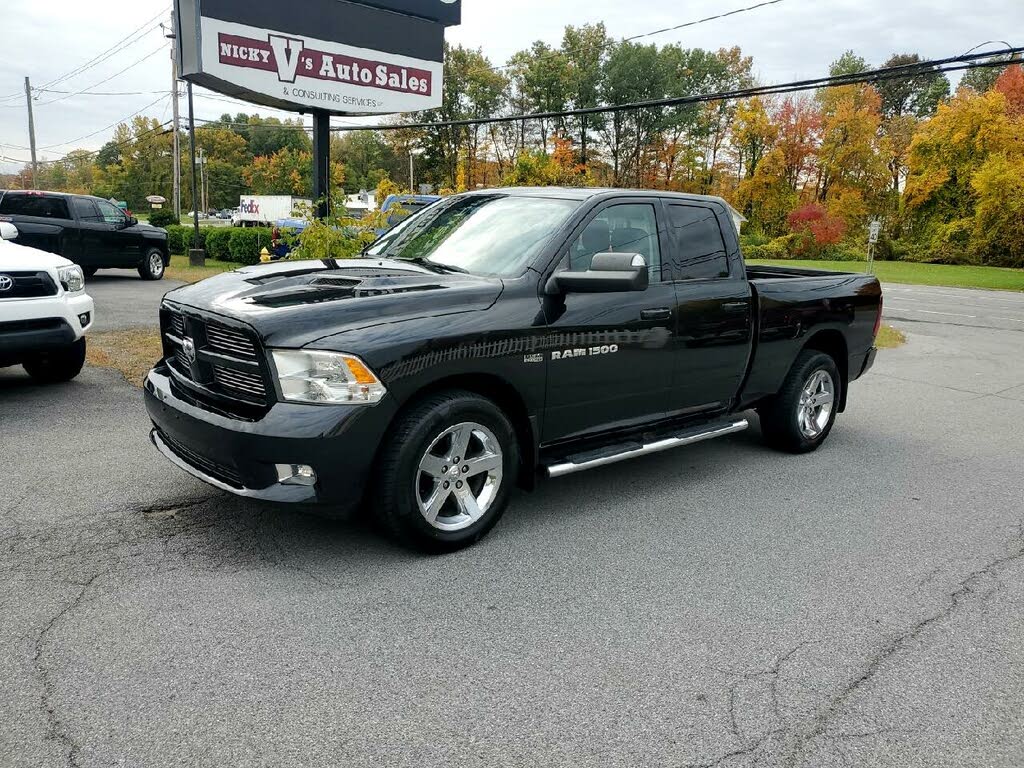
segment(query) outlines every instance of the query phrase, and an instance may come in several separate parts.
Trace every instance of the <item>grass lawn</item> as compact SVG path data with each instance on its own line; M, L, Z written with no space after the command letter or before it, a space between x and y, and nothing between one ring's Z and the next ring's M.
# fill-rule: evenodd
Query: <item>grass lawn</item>
M170 265L166 271L166 278L193 283L221 273L239 268L243 265L234 263L214 260L207 258L205 267L191 267L188 256L172 255Z
M906 337L902 332L895 328L883 325L880 329L879 334L876 340L876 346L880 349L891 349L899 347L906 343Z
M87 361L90 365L118 370L132 386L141 388L146 374L163 355L159 330L155 329L101 332L89 334L87 338Z
M875 261L874 273L884 282L925 285L1024 291L1024 269L1014 269L987 267L924 264L905 262ZM751 263L844 271L867 271L867 262L847 262L800 260L751 260Z

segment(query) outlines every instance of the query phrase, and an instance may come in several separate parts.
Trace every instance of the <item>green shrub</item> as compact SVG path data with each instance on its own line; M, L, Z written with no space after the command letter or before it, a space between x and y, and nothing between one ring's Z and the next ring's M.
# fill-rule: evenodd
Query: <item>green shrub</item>
M827 260L843 262L866 261L867 257L866 247L855 243L844 241L827 247L823 250L821 258Z
M230 261L245 265L260 264L261 249L265 248L270 249L272 232L271 228L232 228L229 240L229 249Z
M745 250L752 248L766 245L770 242L772 238L764 233L761 229L755 227L741 232L740 239L741 248Z
M149 222L152 226L165 228L172 225L178 225L181 221L174 215L173 210L167 209L157 209L152 211L149 216Z
M195 231L194 227L184 227L185 231L183 235L183 239L186 253L190 250L195 249L204 249L207 233L213 228L206 228L200 227L198 231L198 240L195 239Z
M226 228L210 228L206 234L205 245L207 254L209 258L222 261L227 261L231 259L230 248L230 241L232 229Z
M179 225L172 225L167 227L169 249L172 254L181 255L186 253L185 241L184 239L186 231L191 231L187 228Z

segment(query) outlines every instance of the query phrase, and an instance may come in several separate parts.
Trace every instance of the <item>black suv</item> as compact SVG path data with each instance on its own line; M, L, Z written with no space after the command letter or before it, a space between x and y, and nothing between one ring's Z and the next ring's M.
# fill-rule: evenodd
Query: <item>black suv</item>
M166 230L141 223L110 202L97 197L38 191L6 191L0 198L0 220L15 224L20 234L15 242L59 255L81 266L87 277L104 268L136 268L143 279L158 280L162 278L170 259Z

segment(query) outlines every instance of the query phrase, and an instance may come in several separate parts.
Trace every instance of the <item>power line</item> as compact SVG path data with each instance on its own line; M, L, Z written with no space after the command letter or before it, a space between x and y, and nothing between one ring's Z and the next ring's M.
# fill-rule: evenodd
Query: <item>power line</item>
M76 138L71 140L41 147L41 149L48 149L63 146L68 146L96 135L119 125L139 115L144 111L165 100L171 98L164 92L162 96L133 113L116 121L105 127L88 134Z
M147 34L159 25L150 26L155 22L165 16L169 9L169 6L139 26L134 31L79 67L44 84L42 90L58 84L78 75L102 63L116 54L139 41Z
M602 44L599 50L603 52L609 48L621 42L629 42L691 27L732 16L756 10L783 2L785 0L766 0L757 4L687 22L681 24L622 38L621 40L609 40ZM562 55L561 51L554 50L545 55L535 56L532 60L541 60ZM489 68L495 71L507 69L515 65L511 61L504 64Z
M971 54L865 71L858 74L833 76L766 86L757 86L721 92L683 97L674 97L622 104L547 112L450 121L382 124L353 127L331 127L333 132L346 132L356 130L390 131L408 129L429 129L493 124L600 114L649 108L670 107L767 95L776 95L858 84L869 84L917 74L941 73L958 71L974 67L1005 66L1005 61L991 61L992 55L1009 55L1024 52L1024 47L1016 47L993 52Z
M164 42L160 47L121 70L100 81L89 86L79 91L44 102L40 102L38 106L44 106L54 104L85 93L99 86L104 84L143 63L149 59L167 49L169 44Z

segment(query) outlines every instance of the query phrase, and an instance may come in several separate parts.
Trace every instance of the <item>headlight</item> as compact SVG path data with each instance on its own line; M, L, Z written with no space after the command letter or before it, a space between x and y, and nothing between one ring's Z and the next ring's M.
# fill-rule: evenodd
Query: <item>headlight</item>
M321 404L373 404L378 402L386 395L386 389L374 373L356 357L341 353L299 350L270 350L283 396L287 401Z
M58 268L58 277L65 291L75 293L83 290L85 285L84 275L82 269L76 265Z

